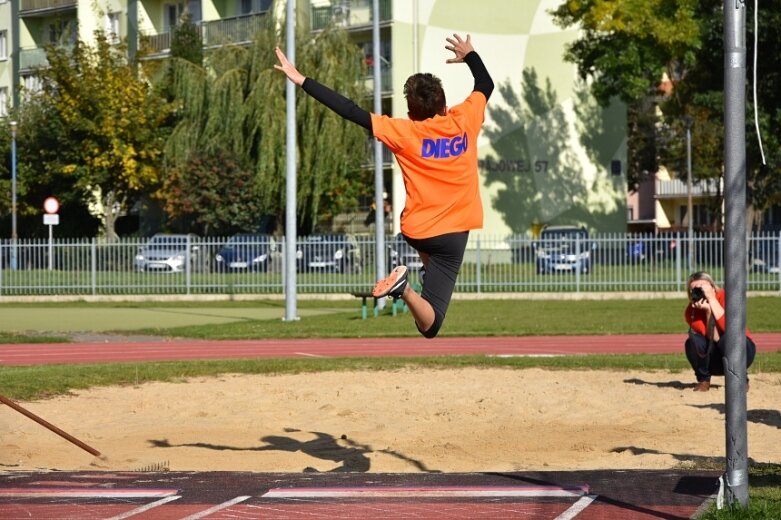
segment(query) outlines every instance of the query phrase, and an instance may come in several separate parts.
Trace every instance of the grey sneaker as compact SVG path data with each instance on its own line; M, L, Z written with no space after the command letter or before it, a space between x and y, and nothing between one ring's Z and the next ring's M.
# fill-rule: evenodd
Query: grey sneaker
M372 291L372 295L377 298L385 297L386 296L398 299L402 296L407 284L407 270L406 266L398 266L384 279L377 282Z

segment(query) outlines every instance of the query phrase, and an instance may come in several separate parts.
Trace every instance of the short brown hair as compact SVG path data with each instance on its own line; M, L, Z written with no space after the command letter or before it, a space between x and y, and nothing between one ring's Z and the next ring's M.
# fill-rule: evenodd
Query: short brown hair
M446 107L445 94L440 79L429 73L418 73L409 77L405 83L404 88L404 95L407 101L409 117L413 120L420 121L433 117L444 112Z

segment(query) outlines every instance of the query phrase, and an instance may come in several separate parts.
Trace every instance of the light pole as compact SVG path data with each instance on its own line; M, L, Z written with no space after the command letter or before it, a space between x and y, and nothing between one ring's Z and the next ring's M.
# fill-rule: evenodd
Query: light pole
M17 270L17 241L18 237L17 232L17 192L16 179L17 175L16 154L16 139L17 121L10 121L11 135L12 182L12 228L11 237L12 241L11 254L11 260L10 265L12 270Z
M688 221L688 265L690 274L693 270L693 221L694 217L693 212L692 189L692 169L691 146L691 131L694 119L687 115L684 119L686 130L686 145L687 167L687 183L688 205L687 209Z

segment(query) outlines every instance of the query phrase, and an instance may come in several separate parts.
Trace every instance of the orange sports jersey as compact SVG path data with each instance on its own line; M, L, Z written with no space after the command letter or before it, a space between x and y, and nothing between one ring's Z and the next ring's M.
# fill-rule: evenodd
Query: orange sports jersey
M477 140L484 118L484 112L487 101L484 94L474 90L464 102L450 109L445 116L437 116L421 121L415 121L371 114L372 127L374 136L386 145L394 154L402 171L406 193L406 202L401 218L401 230L404 235L417 239L428 238L448 233L466 231L483 227L483 214L477 167Z

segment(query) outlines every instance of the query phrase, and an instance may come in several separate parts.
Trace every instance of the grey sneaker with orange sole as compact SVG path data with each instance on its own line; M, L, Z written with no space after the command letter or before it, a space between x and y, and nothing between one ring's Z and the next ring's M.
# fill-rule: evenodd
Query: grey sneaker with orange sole
M407 276L408 272L406 266L398 266L385 278L377 282L372 291L372 295L377 298L385 297L387 296L396 299L400 299L407 285Z

